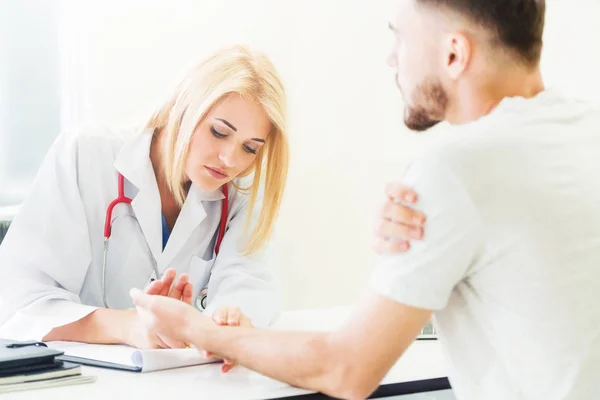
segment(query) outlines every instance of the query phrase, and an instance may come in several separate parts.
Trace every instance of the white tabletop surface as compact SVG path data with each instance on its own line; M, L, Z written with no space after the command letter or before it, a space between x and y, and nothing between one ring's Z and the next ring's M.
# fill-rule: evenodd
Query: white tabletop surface
M98 381L89 384L61 387L0 395L0 400L45 399L137 399L141 400L156 399L222 399L248 400L253 399L271 399L312 393L310 391L299 389L266 377L239 366L226 374L220 373L220 364L213 364L147 373L136 373L89 367L82 367L83 374L96 376ZM446 376L441 350L437 341L419 341L414 343L384 379L383 384L438 378ZM343 322L349 311L346 307L336 309L285 312L273 328L284 330L326 330L335 328ZM406 400L454 400L451 391L402 396L396 398Z

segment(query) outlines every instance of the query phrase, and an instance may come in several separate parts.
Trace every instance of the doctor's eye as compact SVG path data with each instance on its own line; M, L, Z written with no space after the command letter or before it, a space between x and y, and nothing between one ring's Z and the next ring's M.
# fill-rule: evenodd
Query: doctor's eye
M257 150L247 145L244 145L244 150L249 153L252 154L257 154Z
M211 129L212 134L216 137L221 139L227 137L227 135L220 133L216 128L211 126L210 131Z

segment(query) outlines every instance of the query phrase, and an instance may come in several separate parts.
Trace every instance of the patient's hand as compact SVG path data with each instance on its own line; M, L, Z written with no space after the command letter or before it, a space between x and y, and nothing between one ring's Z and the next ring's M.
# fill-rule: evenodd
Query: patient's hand
M217 325L226 326L238 326L248 328L254 328L250 318L244 315L241 311L239 307L224 307L217 308L213 315L213 320ZM225 373L232 369L236 364L233 360L223 359L224 363L221 368L221 372ZM214 357L210 352L204 352L204 356L208 358Z
M413 190L406 186L401 184L391 183L386 188L386 198L382 209L378 217L378 222L375 235L374 248L378 254L390 254L406 252L410 249L410 240L418 240L422 239L424 233L423 226L425 222L425 216L420 212L413 209L410 205L417 203L417 195Z
M212 319L191 306L189 302L177 301L175 297L160 295L165 292L150 293L151 296L136 289L132 289L130 293L136 305L140 320L148 332L155 334L162 339L169 338L169 340L191 342L194 337L217 328L217 325L228 326L236 326L248 328L253 326L249 317L245 316L238 307L220 307L213 314ZM228 372L236 364L231 360L224 359L224 364L220 369L224 372ZM204 357L209 358L215 358L213 354L205 352ZM157 286L150 292L156 292Z
M191 305L167 296L153 295L149 295L137 289L133 289L129 292L136 306L136 309L141 323L148 332L158 335L162 338L166 338L184 343L191 343L195 336L200 332L206 332L217 327L215 323L208 317L204 315Z
M126 311L130 314L126 326L122 331L124 332L122 343L136 348L145 349L158 349L181 348L185 348L188 344L181 340L174 339L174 336L165 335L156 331L149 329L142 316L139 310L135 309ZM180 305L185 305L183 302L177 301Z
M130 327L127 337L127 344L139 348L183 348L188 345L184 342L160 333L149 331L142 322L137 309L132 315ZM191 305L192 301L192 291L193 287L190 282L187 274L181 274L173 286L177 272L173 269L168 269L163 275L162 279L156 280L144 291L148 294L169 297ZM183 329L183 325L179 328Z

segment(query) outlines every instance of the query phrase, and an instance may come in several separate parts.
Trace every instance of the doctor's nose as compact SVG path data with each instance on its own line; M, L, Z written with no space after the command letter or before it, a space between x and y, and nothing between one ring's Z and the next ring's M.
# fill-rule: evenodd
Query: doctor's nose
M219 160L223 163L225 167L230 168L236 167L235 166L235 164L236 152L232 145L228 147L223 149L222 149L219 154Z

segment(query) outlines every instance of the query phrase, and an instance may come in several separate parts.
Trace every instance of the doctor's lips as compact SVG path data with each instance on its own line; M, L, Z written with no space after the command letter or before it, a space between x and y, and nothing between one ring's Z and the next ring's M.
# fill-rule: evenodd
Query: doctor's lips
M213 178L218 179L226 179L228 176L226 172L220 168L212 167L205 166L205 168Z

